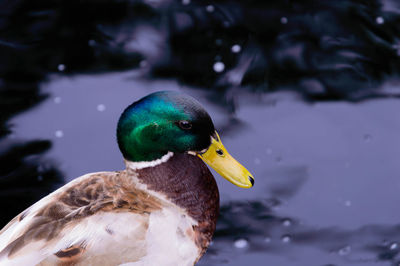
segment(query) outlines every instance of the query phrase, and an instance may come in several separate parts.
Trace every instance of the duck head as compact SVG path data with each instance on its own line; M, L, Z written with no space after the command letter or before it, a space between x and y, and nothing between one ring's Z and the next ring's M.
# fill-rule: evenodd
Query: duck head
M197 100L180 92L162 91L151 94L128 106L122 114L119 120L117 130L117 138L119 147L125 159L132 162L149 162L161 159L167 155L173 153L188 153L192 155L197 156L210 166L226 179L237 186L244 188L248 188L252 187L254 183L254 179L250 172L231 156L223 145L211 119L209 115Z

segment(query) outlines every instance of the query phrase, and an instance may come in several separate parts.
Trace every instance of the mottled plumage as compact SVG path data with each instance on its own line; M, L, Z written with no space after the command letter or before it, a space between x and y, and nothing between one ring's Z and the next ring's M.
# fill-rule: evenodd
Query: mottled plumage
M144 243L149 225L151 213L161 213L163 208L169 208L174 212L187 217L191 224L184 232L177 226L175 234L181 234L185 237L194 240L198 249L198 258L205 252L215 228L219 202L218 191L215 181L208 169L197 157L186 154L180 154L172 157L169 163L139 170L129 169L117 172L103 172L85 175L77 179L43 199L19 215L6 226L0 233L1 244L8 243L4 246L0 246L0 262L6 257L12 265L14 259L20 256L29 254L28 244L38 246L49 254L31 258L42 265L71 263L75 265L88 265L93 262L93 256L102 257L99 251L94 254L90 251L96 239L91 239L82 232L81 238L68 240L65 236L90 217L98 216L100 220L111 213L128 214L135 218L132 224L142 230L135 231L135 238L131 239L132 243L126 242L118 244L127 246L131 244L133 248L126 257L117 256L112 260L101 260L112 265L140 260L151 252L145 244L136 245L141 238ZM111 221L98 224L97 230L102 230L104 235L111 239L121 237L116 234L116 229ZM192 178L188 179L184 178L190 171ZM122 225L128 229L132 223ZM110 252L105 248L102 252ZM147 189L154 191L149 193Z

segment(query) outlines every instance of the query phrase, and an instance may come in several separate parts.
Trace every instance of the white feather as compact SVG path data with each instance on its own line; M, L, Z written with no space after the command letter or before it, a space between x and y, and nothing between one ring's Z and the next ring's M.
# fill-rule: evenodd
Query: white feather
M195 244L190 236L190 234L193 235L193 219L192 219L177 209L166 208L161 211L154 212L150 215L149 228L147 232L146 241L147 245L146 254L140 261L120 264L124 266L151 266L155 265L172 266L178 265L183 266L193 265L199 253L199 249ZM187 232L190 232L189 236Z

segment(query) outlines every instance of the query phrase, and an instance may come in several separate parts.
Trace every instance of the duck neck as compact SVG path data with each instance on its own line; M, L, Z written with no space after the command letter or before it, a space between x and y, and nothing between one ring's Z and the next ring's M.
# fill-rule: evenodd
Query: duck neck
M198 224L195 228L197 245L205 251L215 230L217 218L219 211L219 194L217 185L213 176L207 167L199 157L185 153L170 154L168 158L150 167L140 167L135 169L127 162L128 171L135 171L140 182L146 184L148 189L164 194L172 202L186 211Z

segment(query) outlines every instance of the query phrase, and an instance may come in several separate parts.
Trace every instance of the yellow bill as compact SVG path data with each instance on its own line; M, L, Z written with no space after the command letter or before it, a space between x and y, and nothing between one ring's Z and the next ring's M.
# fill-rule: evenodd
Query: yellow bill
M217 132L215 132L218 139L212 138L212 142L210 146L207 151L203 153L198 155L202 160L213 168L217 172L223 177L232 183L242 188L251 188L254 184L254 179L250 172L232 157L227 151L223 145Z

